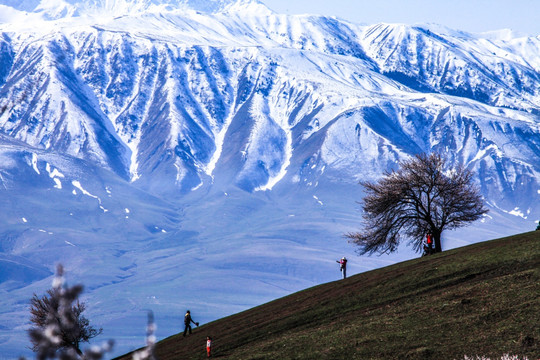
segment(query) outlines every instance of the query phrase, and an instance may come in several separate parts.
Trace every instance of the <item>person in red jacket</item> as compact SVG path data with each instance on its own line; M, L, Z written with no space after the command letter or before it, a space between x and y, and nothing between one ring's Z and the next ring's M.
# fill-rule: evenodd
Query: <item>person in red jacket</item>
M337 260L336 262L340 264L340 271L342 272L342 276L344 280L346 277L346 269L347 259L344 257L342 257L341 260Z
M432 253L433 247L433 240L431 232L426 235L426 242L429 249L430 253Z
M211 357L211 352L212 340L210 336L207 336L206 346L207 352L207 357Z
M422 256L429 255L433 253L433 240L432 235L431 233L427 233L426 236L426 241L424 247L424 252Z

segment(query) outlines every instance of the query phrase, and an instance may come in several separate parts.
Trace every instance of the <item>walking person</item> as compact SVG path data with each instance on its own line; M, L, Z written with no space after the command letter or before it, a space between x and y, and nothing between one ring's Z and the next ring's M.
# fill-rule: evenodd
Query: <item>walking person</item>
M191 323L196 324L194 325L199 326L199 323L192 320L190 312L188 309L185 315L184 320L185 327L183 335L185 337L189 329L189 334L192 334L192 330Z
M342 273L342 278L345 279L346 277L346 269L347 259L344 257L340 258L342 259L335 261L340 264L340 270Z
M206 347L207 353L207 357L211 357L211 352L212 340L210 336L207 336Z

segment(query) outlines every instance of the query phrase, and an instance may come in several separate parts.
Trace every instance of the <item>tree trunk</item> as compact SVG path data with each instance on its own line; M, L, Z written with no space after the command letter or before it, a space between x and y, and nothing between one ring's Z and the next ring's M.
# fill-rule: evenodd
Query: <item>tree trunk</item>
M83 355L82 351L80 349L79 341L75 341L75 342L72 347L77 353L77 354L81 356L82 355Z
M441 232L437 231L433 233L433 239L435 246L434 253L437 253L442 252L441 239Z

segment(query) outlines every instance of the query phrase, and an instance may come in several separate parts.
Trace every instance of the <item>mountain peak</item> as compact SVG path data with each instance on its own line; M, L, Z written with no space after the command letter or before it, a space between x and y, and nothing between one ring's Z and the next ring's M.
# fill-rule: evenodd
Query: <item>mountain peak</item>
M191 10L206 13L216 13L255 7L260 8L265 6L257 0L81 0L0 0L0 5L7 6L19 11L41 14L45 19L50 20L73 16L96 15L109 15L116 16L131 15L146 12L184 10Z

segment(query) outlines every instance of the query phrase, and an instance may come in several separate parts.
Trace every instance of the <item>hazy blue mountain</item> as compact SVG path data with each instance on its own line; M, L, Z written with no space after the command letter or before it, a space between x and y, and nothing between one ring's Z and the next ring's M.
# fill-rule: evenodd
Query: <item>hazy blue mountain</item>
M441 152L452 162L473 170L491 213L465 230L446 234L444 246L448 248L533 229L540 216L540 38L516 38L506 33L472 34L440 27L381 24L361 26L330 17L310 15L290 16L275 14L258 1L137 0L31 1L0 0L0 208L3 214L0 224L0 359L10 359L27 353L28 302L33 292L43 293L50 285L56 262L64 263L69 283L85 283L89 318L105 329L102 339L116 338L116 354L144 345L145 309L154 309L160 338L181 330L183 314L189 307L196 321L206 322L309 286L340 278L335 260L347 255L352 274L416 256L405 246L398 254L358 258L342 234L360 229L362 191L357 181L376 178L407 157L424 152Z

